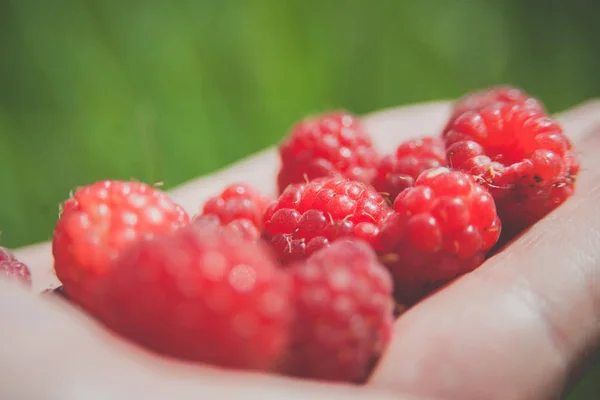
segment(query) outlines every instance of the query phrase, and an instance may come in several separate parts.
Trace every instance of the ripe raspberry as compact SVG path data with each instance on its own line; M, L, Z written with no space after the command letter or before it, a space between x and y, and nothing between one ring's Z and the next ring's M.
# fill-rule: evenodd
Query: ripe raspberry
M525 107L537 110L541 112L545 112L545 108L542 102L517 87L509 86L493 86L487 88L469 93L456 101L453 107L453 115L456 117L468 111L476 111L499 102L503 103L518 104Z
M342 178L320 178L305 184L290 185L275 203L270 206L265 215L265 237L272 245L280 261L285 264L291 261L304 259L312 253L340 237L354 237L365 241L378 249L378 239L381 221L392 212L381 195L369 186Z
M365 243L358 241L340 240L310 256L306 261L295 264L288 269L294 283L295 317L292 333L291 350L285 364L285 371L292 375L323 380L359 382L364 380L390 340L394 310L392 277L378 260L373 250Z
M579 162L572 150L572 144L563 131L559 123L537 110L516 104L497 103L477 111L469 111L459 116L443 134L447 148L447 160L452 167L473 174L478 181L488 188L493 195L504 226L517 232L531 225L557 207L574 193L575 179L579 171Z
M30 288L32 284L31 276L29 268L23 263L16 259L12 253L7 249L3 247L0 247L0 278L6 278L12 281L18 282L28 288Z
M399 145L396 150L395 154L386 156L380 160L376 176L372 182L373 186L393 203L396 196L406 188L413 186L415 180L420 173L428 169L446 165L446 155L443 141L438 138L428 137L426 138L409 140Z
M320 177L333 176L341 176L355 180L369 183L375 175L378 157L370 139L358 118L344 111L323 114L319 116L305 119L295 125L288 136L279 148L280 157L282 165L278 175L279 194L290 184L300 183Z
M501 228L492 196L469 175L459 171L453 171L445 167L440 167L425 171L417 179L414 187L403 191L396 199L394 204L395 214L386 219L381 232L382 254L395 279L397 297L400 302L409 304L415 301L429 289L462 274L469 272L479 266L484 260L486 253L497 242Z
M262 231L263 219L266 209L273 200L269 197L262 194L249 185L241 183L235 183L226 187L220 194L209 199L204 205L201 216L214 215L218 217L222 225L227 225L231 223L245 230L250 229L246 226L249 224L253 225L258 232Z
M122 255L108 270L95 289L93 298L98 302L99 317L107 326L131 340L167 356L234 368L265 370L274 367L287 347L291 320L289 278L276 264L269 251L258 242L247 241L227 234L218 227L190 223L187 227L138 242Z
M172 201L164 192L142 183L104 180L78 189L69 200L64 203L61 214L54 231L53 243L54 267L57 275L70 299L85 306L88 289L88 285L104 272L111 261L130 245L142 237L150 237L155 234L174 230L188 223L188 217L184 210Z

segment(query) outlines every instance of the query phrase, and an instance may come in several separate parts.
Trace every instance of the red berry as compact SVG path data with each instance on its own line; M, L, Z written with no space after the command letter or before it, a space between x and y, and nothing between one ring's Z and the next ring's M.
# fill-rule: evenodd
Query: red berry
M381 233L382 254L395 279L397 297L399 301L410 304L426 293L428 289L474 269L482 263L486 254L498 240L500 232L500 221L496 213L495 204L491 195L468 174L443 167L438 167L424 172L418 177L413 188L406 189L395 199L394 206L396 213L385 220Z
M105 180L80 188L63 205L61 214L54 231L53 243L54 267L57 275L70 299L85 306L89 284L104 273L110 263L120 255L130 245L143 237L150 237L156 234L174 230L188 223L188 217L184 210L176 204L163 192L143 183Z
M497 103L477 111L469 111L462 114L451 123L443 134L447 148L447 158L451 167L470 173L493 194L504 226L508 229L518 231L531 225L557 207L573 194L576 177L579 171L579 163L572 149L572 144L564 133L560 124L536 109L517 104Z
M273 205L265 213L265 237L273 246L281 262L286 263L290 261L304 259L313 252L325 246L339 237L354 237L365 241L378 249L378 239L381 222L386 216L393 212L387 205L382 196L369 186L362 183L340 178L320 178L307 183L290 185Z
M9 280L18 282L28 288L30 288L32 284L31 276L29 268L23 263L16 259L11 251L3 247L0 247L0 278L5 278Z
M505 103L516 104L543 112L546 110L541 101L515 86L505 86L493 86L469 93L457 100L453 107L453 114L455 117L467 111L477 111L496 103Z
M413 186L415 180L421 172L428 169L446 165L446 155L443 141L439 138L425 137L427 138L409 140L399 145L396 150L395 154L386 156L381 159L378 166L377 173L371 184L381 193L388 197L392 203L398 194L407 188Z
M288 136L279 147L281 166L278 176L278 185L280 194L291 183L300 183L320 177L333 176L342 176L354 180L365 182L370 182L375 174L378 157L370 139L358 118L344 111L327 113L300 121L292 129Z
M177 358L208 363L225 367L264 370L274 367L287 347L291 320L289 277L277 266L268 249L258 242L248 241L229 235L217 226L191 224L186 227L139 242L123 254L107 271L94 289L94 299L98 302L99 318L116 332L156 352Z
M390 340L394 310L392 277L378 260L373 250L366 244L359 241L340 240L328 247L318 251L303 262L295 264L288 269L294 283L295 321L293 326L291 350L286 363L286 372L296 376L324 380L358 382L364 380Z
M240 229L247 233L251 231L262 232L263 219L266 209L273 200L269 197L264 195L249 185L241 183L235 183L228 186L218 195L207 200L202 209L201 216L206 216L213 215L217 217L221 225L225 226L231 224L233 225L233 229Z

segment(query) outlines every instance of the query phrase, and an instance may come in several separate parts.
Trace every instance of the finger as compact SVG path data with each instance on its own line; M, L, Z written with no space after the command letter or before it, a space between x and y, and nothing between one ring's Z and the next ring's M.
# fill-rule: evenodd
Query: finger
M269 148L246 158L232 165L207 176L198 178L177 187L169 191L171 197L191 214L198 213L201 204L209 197L220 191L227 185L237 181L246 182L267 193L275 194L275 176L279 163L278 155L274 148ZM375 143L382 151L387 151L400 142L409 138L435 134L443 125L450 111L450 102L433 102L381 111L367 116L363 119L367 129L372 135ZM34 290L42 290L59 284L52 267L51 247L49 243L42 243L23 248L15 252L17 257L31 268Z
M408 397L392 395L382 391L342 385L328 385L259 374L226 371L205 366L194 366L168 361L141 351L136 348L109 335L85 316L72 314L56 301L41 302L21 291L15 286L0 282L0 319L3 325L0 331L0 399L68 399L109 398L113 399L156 398L198 399L205 398L232 399L272 399L359 400L409 400ZM30 377L34 377L35 384L26 384Z
M409 391L416 394L435 396L443 394L446 399L545 399L558 397L569 374L583 357L592 352L600 339L600 207L600 160L596 157L600 149L600 123L597 128L585 135L578 131L570 133L580 142L583 170L578 182L577 194L553 213L541 221L504 251L491 259L481 267L405 313L396 324L393 344L380 364L371 384L375 387ZM591 121L577 110L562 115L563 123L585 127ZM586 110L592 115L600 115L600 106L596 104Z

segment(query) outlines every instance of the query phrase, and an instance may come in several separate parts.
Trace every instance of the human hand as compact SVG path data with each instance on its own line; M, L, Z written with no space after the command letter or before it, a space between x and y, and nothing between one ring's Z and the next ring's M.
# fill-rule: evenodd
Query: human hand
M600 208L600 160L594 156L600 152L600 102L591 102L557 116L581 153L583 167L574 197L481 267L410 309L396 321L394 340L367 385L361 387L310 382L253 373L235 372L165 360L114 338L91 319L60 299L29 295L15 286L0 283L0 399L60 399L103 398L120 399L172 397L176 398L271 399L411 399L465 400L474 399L544 399L560 397L566 384L574 377L600 341ZM193 214L205 199L232 181L244 181L266 191L275 192L275 179L264 179L272 174L278 161L272 148L231 167L177 188L171 192L172 198ZM406 138L434 133L440 129L449 113L449 103L431 103L373 114L365 119L377 145L384 150ZM31 267L35 291L57 284L52 272L51 252L48 243L19 250L15 254Z

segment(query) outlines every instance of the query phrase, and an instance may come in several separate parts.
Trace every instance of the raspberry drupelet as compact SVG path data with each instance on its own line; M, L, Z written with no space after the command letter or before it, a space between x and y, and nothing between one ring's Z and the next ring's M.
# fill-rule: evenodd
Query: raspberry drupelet
M375 174L379 157L359 118L345 111L335 111L304 119L296 124L279 147L281 166L278 176L278 187L281 194L289 184L301 183L321 177L340 176L367 183L371 181Z
M396 295L399 302L409 305L425 295L427 290L444 283L460 275L471 271L483 263L486 253L497 243L501 229L501 225L492 196L468 174L443 167L439 167L423 172L417 179L414 187L405 190L395 199L394 206L396 213L387 218L383 225L381 233L382 257L395 279Z
M375 178L373 179L372 184L383 196L388 198L391 204L395 200L396 196L406 188L413 186L415 180L421 172L428 169L446 165L446 157L444 143L440 138L432 137L425 137L418 139L411 139L400 144L397 148L394 154L385 156L380 160Z
M273 246L280 261L285 264L291 261L304 259L312 253L340 237L352 237L364 240L376 250L379 246L379 234L381 223L385 217L394 212L381 195L368 185L342 178L319 178L308 183L290 185L274 204L270 206L265 215L265 239Z
M460 115L448 126L443 135L446 145L448 163L451 167L471 174L492 193L505 228L511 231L518 232L533 224L560 205L574 193L576 179L580 168L578 159L572 148L572 144L559 123L540 111L520 104L496 103L476 111L468 111Z

